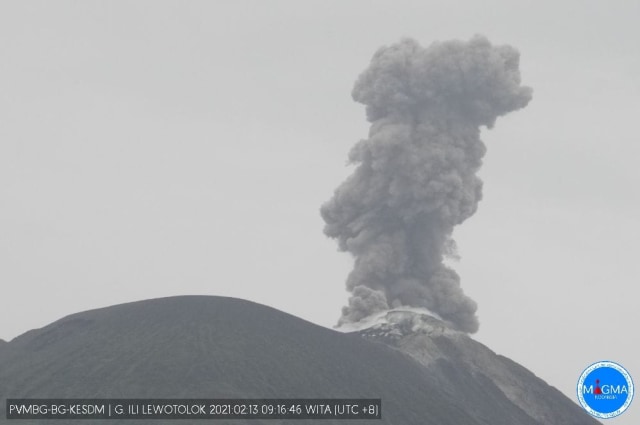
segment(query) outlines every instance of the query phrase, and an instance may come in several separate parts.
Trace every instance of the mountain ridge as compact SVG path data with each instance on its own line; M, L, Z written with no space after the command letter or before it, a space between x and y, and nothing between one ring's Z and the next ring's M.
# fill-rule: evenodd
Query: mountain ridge
M381 424L496 425L532 425L541 423L509 400L489 377L475 375L454 359L444 358L433 364L422 364L411 354L378 339L367 338L358 332L342 333L316 325L272 308L241 299L204 296L183 296L140 301L72 314L41 328L29 331L8 342L0 352L0 398L382 398L382 419L371 423ZM583 425L592 423L586 413L577 411ZM461 397L470 397L468 390L477 398L472 406ZM252 420L245 422L253 424L281 422ZM0 408L0 423L5 416L4 403ZM165 424L186 423L182 421L158 421ZM95 423L76 419L75 424ZM23 420L23 424L42 423ZM328 420L327 424L346 422ZM241 419L233 423L245 424Z

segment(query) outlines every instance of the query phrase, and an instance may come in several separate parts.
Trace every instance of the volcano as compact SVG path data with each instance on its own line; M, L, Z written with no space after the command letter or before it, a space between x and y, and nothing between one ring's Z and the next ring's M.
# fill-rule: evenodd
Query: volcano
M564 395L512 360L494 353L465 334L451 329L435 317L410 311L389 311L365 328L348 332L327 329L266 306L239 299L208 296L182 296L135 302L73 314L40 329L32 330L8 342L0 342L0 398L377 398L382 399L382 419L357 422L400 425L501 425L534 425L539 424L586 425L598 423ZM294 422L274 420L233 420L234 424L273 424ZM7 422L4 401L0 406L0 422ZM20 420L21 425L61 422ZM324 424L352 423L346 420L323 420ZM153 421L162 424L185 424L189 421ZM73 424L96 423L92 421L73 420ZM108 421L113 424L138 423L124 421Z

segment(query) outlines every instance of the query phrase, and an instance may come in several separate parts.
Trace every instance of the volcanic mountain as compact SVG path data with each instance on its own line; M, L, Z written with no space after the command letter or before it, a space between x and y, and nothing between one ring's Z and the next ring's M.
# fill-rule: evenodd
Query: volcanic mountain
M0 422L5 422L5 398L381 398L383 419L356 422L401 425L534 425L538 424L586 425L598 423L565 396L524 368L430 316L409 311L391 311L381 316L366 329L348 333L327 329L271 308L241 299L204 296L183 296L136 302L73 314L40 329L30 331L0 346ZM295 422L272 420L233 420L234 424L274 424ZM21 420L20 425L62 422ZM191 421L166 420L153 423L185 424ZM323 424L353 423L349 421L323 420ZM109 421L114 424L140 421ZM75 420L75 424L96 422Z

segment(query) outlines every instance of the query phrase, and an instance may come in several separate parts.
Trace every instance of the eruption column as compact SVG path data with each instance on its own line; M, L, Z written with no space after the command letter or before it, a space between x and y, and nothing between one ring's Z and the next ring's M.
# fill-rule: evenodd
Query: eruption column
M456 328L468 332L477 332L476 303L463 293L458 274L444 263L446 256L455 255L455 244L451 237L454 227L473 215L482 196L482 181L476 176L486 149L480 138L480 126L492 127L497 117L526 106L531 98L531 88L520 86L519 53L511 46L492 46L486 38L478 35L467 42L455 41L435 43L426 49L410 39L379 49L373 57L369 67L358 78L352 93L354 100L366 105L367 120L371 123L369 138L360 141L350 150L349 161L357 166L353 174L337 188L332 198L322 206L321 213L326 223L325 234L337 240L341 250L350 252L355 258L354 267L346 282L351 295L348 306L344 307L339 323L354 322L379 311L400 306L424 307L437 314Z

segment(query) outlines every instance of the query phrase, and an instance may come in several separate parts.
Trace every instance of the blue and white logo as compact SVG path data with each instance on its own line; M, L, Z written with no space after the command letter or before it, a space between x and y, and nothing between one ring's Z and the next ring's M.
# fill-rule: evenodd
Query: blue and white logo
M577 389L578 399L583 408L594 417L602 419L608 419L621 415L629 406L633 398L634 390L633 382L630 375L626 369L617 363L610 361L601 361L591 365L584 370L578 381Z

